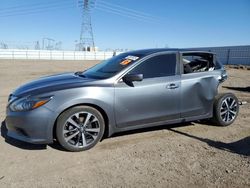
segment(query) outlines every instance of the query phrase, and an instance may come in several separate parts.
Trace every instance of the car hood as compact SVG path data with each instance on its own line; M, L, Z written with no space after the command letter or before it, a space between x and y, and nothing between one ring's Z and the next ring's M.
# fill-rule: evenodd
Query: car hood
M65 74L60 74L49 76L43 77L23 85L15 90L12 94L15 96L20 97L27 95L32 95L39 94L47 92L59 90L72 88L79 87L86 85L88 83L95 81L95 79L92 79L81 77L74 73L63 73Z

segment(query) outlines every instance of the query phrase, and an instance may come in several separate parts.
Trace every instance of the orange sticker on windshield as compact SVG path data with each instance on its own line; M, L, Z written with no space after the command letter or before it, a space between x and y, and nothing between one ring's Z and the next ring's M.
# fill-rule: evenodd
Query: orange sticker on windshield
M123 61L119 64L123 65L127 65L133 61L129 59L127 59Z

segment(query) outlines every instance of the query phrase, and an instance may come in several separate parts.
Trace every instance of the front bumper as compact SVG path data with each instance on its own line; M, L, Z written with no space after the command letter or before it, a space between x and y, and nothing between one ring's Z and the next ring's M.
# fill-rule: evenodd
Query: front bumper
M41 107L30 111L24 112L14 112L10 111L7 107L6 117L5 124L6 122L6 127L8 131L7 134L8 136L16 139L19 140L31 143L42 144L52 143L53 141L53 128L57 115L56 113L43 106Z

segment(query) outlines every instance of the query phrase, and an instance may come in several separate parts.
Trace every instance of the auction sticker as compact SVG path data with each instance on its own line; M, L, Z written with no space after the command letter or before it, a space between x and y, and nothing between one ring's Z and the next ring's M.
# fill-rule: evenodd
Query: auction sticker
M133 61L129 59L126 59L124 60L119 64L123 65L127 65Z
M139 59L139 57L130 55L126 57L125 58L120 64L123 65L127 65L131 63L133 61L137 61L135 60Z

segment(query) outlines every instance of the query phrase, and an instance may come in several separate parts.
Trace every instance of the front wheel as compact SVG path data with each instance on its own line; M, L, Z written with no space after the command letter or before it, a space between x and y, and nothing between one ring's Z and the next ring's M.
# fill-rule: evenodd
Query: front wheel
M224 94L220 94L217 96L216 97L214 102L213 117L213 122L217 125L223 126L227 126L233 123L237 117L239 110L239 105L237 97L234 94L230 93L226 93Z
M80 151L87 150L95 146L99 142L102 137L104 133L104 129L105 125L104 120L100 112L94 108L87 106L77 106L69 109L62 113L58 118L56 129L56 133L57 139L62 147L70 151Z

